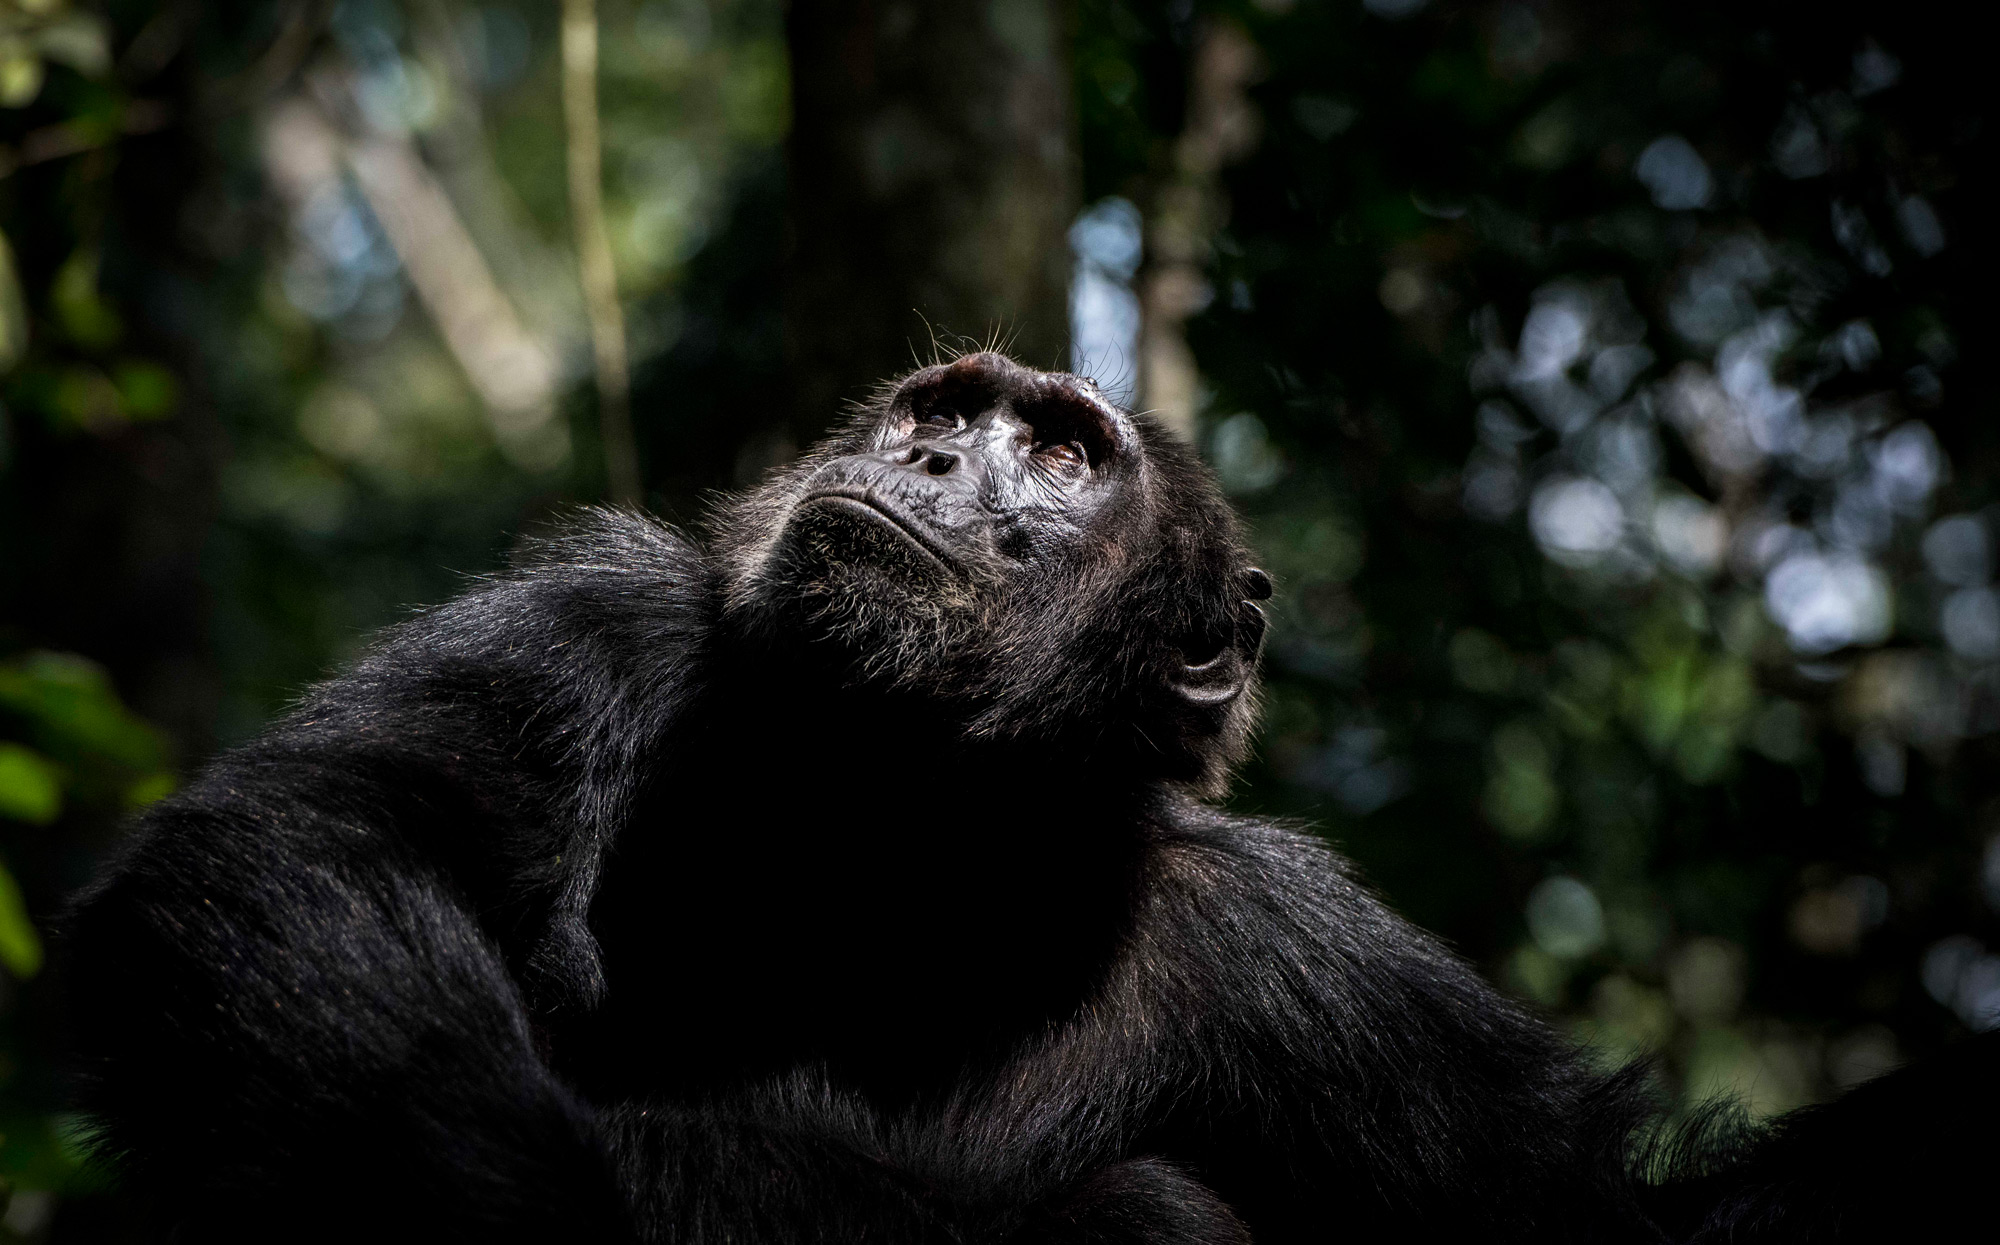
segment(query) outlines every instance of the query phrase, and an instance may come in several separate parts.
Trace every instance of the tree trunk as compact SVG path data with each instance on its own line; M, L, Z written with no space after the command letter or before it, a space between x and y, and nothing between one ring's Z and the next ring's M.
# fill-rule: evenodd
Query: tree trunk
M998 339L1027 363L1063 367L1067 352L1068 226L1078 206L1078 176L1068 52L1070 12L1066 0L816 0L792 4L787 23L794 83L794 120L789 153L792 250L786 313L794 396L793 435L804 441L836 419L843 401L863 397L873 382L931 359L934 339L947 346Z

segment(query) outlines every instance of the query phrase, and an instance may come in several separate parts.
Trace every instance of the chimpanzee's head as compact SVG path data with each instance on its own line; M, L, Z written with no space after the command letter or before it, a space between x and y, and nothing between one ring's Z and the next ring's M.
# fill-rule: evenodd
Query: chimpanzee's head
M1158 776L1214 788L1239 756L1254 716L1254 681L1270 579L1249 565L1232 513L1196 456L1152 420L1117 408L1085 378L1030 370L997 353L983 352L918 370L893 386L841 431L738 503L724 519L730 613L747 629L806 637L840 662L847 678L908 690L959 708L969 733L1097 751L1116 750Z

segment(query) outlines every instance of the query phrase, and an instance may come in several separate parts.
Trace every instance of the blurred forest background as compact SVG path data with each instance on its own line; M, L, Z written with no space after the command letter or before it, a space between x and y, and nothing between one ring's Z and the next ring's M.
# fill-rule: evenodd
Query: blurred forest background
M636 498L678 523L792 453L873 381L956 339L1002 333L1028 362L1090 372L1196 439L1240 504L1280 588L1269 654L1269 720L1238 804L1309 819L1353 855L1391 900L1614 1060L1654 1053L1661 1090L1683 1105L1733 1093L1762 1115L1818 1100L2000 1018L2000 595L1994 587L2000 423L1975 343L1992 335L1996 117L1968 6L1533 0L823 0L115 0L0 0L0 1178L10 1192L0 1239L111 1241L128 1232L118 1204L82 1167L59 1087L61 1030L46 963L53 918L137 809L356 651L368 632L499 564L515 535L582 502Z

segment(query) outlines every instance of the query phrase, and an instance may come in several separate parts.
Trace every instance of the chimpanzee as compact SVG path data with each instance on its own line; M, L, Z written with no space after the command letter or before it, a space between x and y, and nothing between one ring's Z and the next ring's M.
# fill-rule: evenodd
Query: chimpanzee
M1494 1240L1646 1241L1840 1226L1842 1135L1867 1111L1697 1159L1664 1188L1632 1174L1647 1107L1636 1074L1607 1075L1368 894L1312 835L1207 806L1247 747L1269 578L1251 565L1230 511L1189 449L1082 381L979 352L915 371L798 463L723 511L707 544L630 513L595 512L530 547L511 570L390 631L366 658L157 807L72 916L67 955L86 1107L108 1156L174 1239L760 1242L1278 1242L1455 1234Z

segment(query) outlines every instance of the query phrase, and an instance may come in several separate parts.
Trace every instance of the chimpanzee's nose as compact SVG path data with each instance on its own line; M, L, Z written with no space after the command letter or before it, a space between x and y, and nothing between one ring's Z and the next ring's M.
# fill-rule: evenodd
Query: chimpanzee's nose
M923 439L910 444L856 456L887 467L887 475L875 477L885 483L891 479L907 479L911 475L936 478L932 486L922 491L934 494L948 492L968 497L977 496L984 486L986 478L977 447L930 439Z
M932 444L918 443L898 453L896 460L897 465L916 470L926 475L939 477L950 475L962 468L964 459L961 451Z

